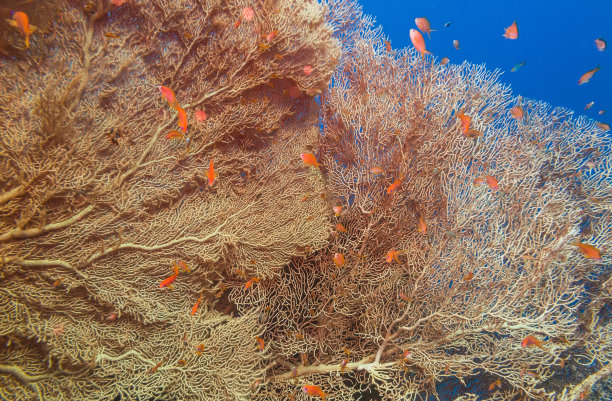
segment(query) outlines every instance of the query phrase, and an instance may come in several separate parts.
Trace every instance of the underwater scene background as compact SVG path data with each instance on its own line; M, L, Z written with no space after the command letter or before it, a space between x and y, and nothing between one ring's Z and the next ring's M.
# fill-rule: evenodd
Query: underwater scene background
M611 137L605 109L610 107L609 4L552 2L497 4L495 10L473 1L460 7L441 2L384 4L366 1L242 0L0 0L0 400L552 400L612 400L612 284L609 248L612 237Z

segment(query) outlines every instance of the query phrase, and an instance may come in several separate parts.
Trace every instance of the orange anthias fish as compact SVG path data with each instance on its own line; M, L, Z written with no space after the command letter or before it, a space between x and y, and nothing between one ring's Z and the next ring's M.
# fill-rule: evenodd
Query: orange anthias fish
M521 106L515 106L510 109L510 113L515 119L519 119L523 118L524 114L524 112Z
M463 111L461 111L461 113L457 115L457 118L459 118L461 123L461 128L464 133L468 132L471 121L471 117L468 116L463 113Z
M496 381L492 383L489 387L489 391L493 391L496 388L501 388L501 381L502 380L498 379Z
M167 100L170 106L174 108L176 108L177 104L175 95L172 89L168 87L162 86L158 86L158 87L161 93L162 98Z
M346 232L347 230L344 225L340 224L342 223L337 223L335 227L338 232Z
M603 252L593 246L588 244L584 244L580 242L576 242L578 243L571 244L578 247L585 257L586 258L588 258L599 261L603 258L602 257Z
M255 338L258 343L257 349L263 352L265 347L265 343L263 339L264 338L259 337L255 337Z
M36 27L30 25L28 17L26 13L19 11L17 11L12 13L13 20L6 20L10 25L15 27L19 29L25 37L25 44L26 48L29 48L29 37L36 29Z
M505 28L505 32L503 36L508 39L517 39L518 37L518 28L515 20L509 27Z
M396 191L400 186L402 184L403 176L403 175L398 178L399 179L394 180L392 184L387 188L386 193L389 194Z
M192 307L191 311L191 315L195 315L202 300L202 294L201 292L200 296L193 307Z
M529 335L523 339L521 343L521 347L523 348L527 347L532 348L530 347L536 346L540 348L540 349L544 349L543 346L543 342L532 335Z
M460 48L460 44L459 40L453 40L453 45L456 50L459 50Z
M258 283L260 280L261 279L257 277L253 277L245 283L244 290L246 290L250 288L254 283Z
M590 80L597 71L599 71L600 67L598 65L596 68L589 71L582 75L579 80L578 85L581 85L589 82Z
M409 31L411 41L416 50L421 53L422 57L425 54L432 54L432 53L426 50L425 45L424 39L420 32L414 29L410 29L410 33Z
M169 287L167 288L172 288L172 284L175 280L179 273L179 267L176 263L174 266L174 271L175 273L171 276L167 278L160 283L160 288Z
M176 108L178 116L178 124L180 128L181 128L183 132L186 132L187 128L187 115L184 109L176 104Z
M173 139L182 139L184 138L184 134L179 132L175 130L171 130L165 137L165 138L170 140Z
M417 18L415 19L415 23L419 29L423 32L428 34L428 38L430 38L430 32L436 30L432 30L430 26L430 23L426 17L421 17L423 18Z
M499 188L497 179L489 175L488 174L485 178L486 182L491 189L494 190L498 190Z
M593 101L589 102L584 108L584 110L588 110L589 109L593 106L595 102Z
M595 39L595 43L598 50L598 51L602 52L606 50L607 44L606 42L602 37Z
M277 36L278 35L278 31L277 30L273 30L273 31L269 33L266 37L266 40L269 42L273 41Z
M345 259L343 254L341 253L335 253L334 258L333 257L334 262L337 267L342 267L345 263Z
M333 209L334 212L336 217L340 216L342 211L342 206L334 206Z
M302 159L305 164L315 167L319 167L320 165L317 161L315 156L311 153L302 153L301 156Z
M217 177L217 173L215 172L213 163L213 159L212 158L209 164L209 169L207 173L206 174L208 181L208 185L209 187L213 185Z
M485 182L483 178L479 177L479 178L474 179L473 185L476 186L480 186L484 185L484 181Z
M441 65L445 65L449 63L449 58L447 57L443 57L440 62Z
M328 394L324 393L320 387L315 385L305 385L301 387L305 393L311 396L319 396L323 401L327 395Z
M427 227L427 226L422 216L419 219L417 230L418 231L424 234L425 234Z
M312 66L308 65L305 65L303 69L305 75L309 76L310 75L311 75L314 70Z
M196 355L200 356L204 351L205 349L205 345L203 344L199 344L196 348Z
M388 263L392 263L393 259L394 260L399 263L398 255L402 252L400 251L390 250L386 256L386 262Z
M197 110L195 113L195 115L196 121L201 122L205 121L207 119L207 115L205 111L203 110Z

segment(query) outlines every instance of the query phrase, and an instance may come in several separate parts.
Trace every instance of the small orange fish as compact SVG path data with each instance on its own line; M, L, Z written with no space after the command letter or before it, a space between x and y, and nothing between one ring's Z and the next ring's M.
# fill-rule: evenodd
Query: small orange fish
M181 359L177 361L177 365L180 367L182 367L186 365L186 361L185 359Z
M410 29L409 33L411 41L416 50L423 56L426 54L432 54L432 53L426 50L424 39L420 32L414 29Z
M448 57L443 57L440 62L441 65L445 65L449 63L449 61L450 61Z
M58 279L54 281L53 285L54 287L58 287L59 286L61 282L61 278L58 278Z
M207 119L207 115L205 111L203 110L197 110L195 113L195 115L196 121L201 122L205 121Z
M297 378L298 374L298 371L296 367L294 365L291 369L291 374L292 378Z
M171 130L165 137L165 138L170 140L173 139L184 139L185 135L175 130Z
M340 216L342 211L342 206L334 206L333 209L336 217Z
M382 174L383 172L382 168L378 167L372 167L370 170L371 173L374 174Z
M315 156L311 153L302 153L301 156L302 159L305 164L318 168L320 165L317 161Z
M496 388L501 388L501 381L502 380L498 379L496 381L492 383L489 387L489 391L493 391Z
M111 0L111 3L118 7L124 4L125 2L126 4L126 0Z
M171 288L172 283L174 282L179 273L179 267L176 263L174 266L174 271L175 273L161 282L160 284L160 288L162 288L166 287Z
M308 65L305 65L303 69L305 75L309 76L310 75L311 75L314 70L312 66Z
M595 125L604 131L609 131L610 129L610 125L606 123L599 122Z
M457 39L453 40L453 47L457 50L461 49L460 48L460 44L459 40L455 40Z
M308 357L306 353L301 353L301 361L303 366L306 366L308 363Z
M474 276L474 273L473 272L469 272L468 274L463 277L463 281L467 281L465 282L472 280Z
M120 36L110 32L106 32L103 34L107 37L112 38L120 38Z
M407 360L411 358L412 354L410 350L406 349L403 354L402 359L403 361Z
M347 230L344 225L340 224L342 223L337 223L339 224L336 224L335 229L339 232L343 232L343 233L347 231Z
M253 277L245 283L244 290L246 290L250 288L254 283L258 283L260 280L261 279L257 277Z
M515 119L519 119L523 118L524 114L524 112L521 106L515 106L510 109L510 113Z
M589 82L590 80L597 71L599 71L600 67L598 65L597 67L593 69L588 71L580 77L578 84L579 85L581 85Z
M263 352L265 347L265 343L263 339L260 337L255 337L255 338L258 343L257 349L262 352Z
M12 13L12 20L7 20L10 25L18 28L22 33L25 37L25 47L29 49L29 36L34 32L35 28L34 26L30 26L29 21L27 14L21 11L17 11Z
M201 292L200 296L193 307L192 307L191 311L191 315L195 315L202 300L202 298L203 296Z
M345 263L345 259L343 254L341 253L335 253L334 258L333 257L334 262L337 267L342 267Z
M593 101L589 102L584 108L584 110L588 110L589 109L593 106L595 102Z
M585 258L589 258L594 260L601 261L603 252L591 245L582 243L581 242L577 242L577 243L570 244L576 246L579 248L579 249L583 254Z
M217 177L217 173L215 172L213 163L213 159L211 159L209 165L209 169L207 173L206 174L208 181L208 186L211 187L214 183Z
M465 115L463 111L460 111L462 112L456 116L460 119L461 127L461 128L464 133L468 131L470 126L471 121L471 117L466 115Z
M162 99L166 99L171 107L176 108L177 104L175 95L172 89L164 86L158 86L158 87L161 93Z
M427 226L422 216L418 218L420 219L419 220L417 230L418 231L424 234L425 234L427 227Z
M607 44L606 42L602 37L595 39L595 43L598 51L602 52L606 50Z
M505 32L503 36L508 39L517 39L518 37L518 28L515 20L509 27L505 28Z
M393 181L393 183L387 188L386 193L389 194L396 191L400 186L402 182L403 177L401 177Z
M390 42L386 40L384 42L386 51L389 52L391 52L392 48Z
M183 272L191 272L191 270L185 262L181 260L180 260L178 261L177 262L178 266L182 269Z
M254 17L255 13L253 8L247 6L242 9L242 12L241 17L246 21L251 21Z
M106 317L106 321L112 322L116 320L118 316L117 313L113 312Z
M186 132L187 128L187 115L184 109L181 107L177 105L176 108L178 116L178 124L180 128L181 128L183 132Z
M203 353L205 349L205 345L203 344L199 344L196 348L196 355L199 356Z
M303 391L308 395L313 396L318 396L323 400L325 400L326 395L319 386L313 385L305 385L303 386L302 387Z
M269 42L273 41L277 36L278 35L278 31L277 30L273 30L273 31L269 33L266 37L266 40Z
M430 32L436 30L432 30L430 26L430 23L426 17L421 17L423 18L415 18L415 23L419 29L423 32L428 34L428 38L430 38Z
M479 178L474 179L473 185L477 187L477 186L481 186L484 185L485 182L483 178L479 177Z
M529 335L523 339L521 343L521 347L523 348L527 347L532 348L530 347L536 346L540 348L540 349L544 349L543 346L543 342L532 335Z
M587 398L588 394L588 390L585 390L579 393L579 399L581 400L585 400Z
M463 133L463 135L467 138L476 138L482 135L483 134L479 131L473 129L469 129L468 131Z
M497 190L499 189L498 182L495 178L489 175L488 174L485 178L486 182L491 189L493 190Z
M393 259L394 260L399 263L398 255L402 252L400 251L390 250L386 256L386 262L388 263L392 263Z
M151 368L150 372L152 373L156 371L157 371L158 368L163 364L164 360L161 361L152 368Z

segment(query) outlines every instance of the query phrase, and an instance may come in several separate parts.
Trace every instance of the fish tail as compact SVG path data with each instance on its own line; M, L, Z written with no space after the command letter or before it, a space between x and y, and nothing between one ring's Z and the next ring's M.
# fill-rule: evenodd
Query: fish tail
M26 33L25 36L25 44L26 48L29 48L29 33Z

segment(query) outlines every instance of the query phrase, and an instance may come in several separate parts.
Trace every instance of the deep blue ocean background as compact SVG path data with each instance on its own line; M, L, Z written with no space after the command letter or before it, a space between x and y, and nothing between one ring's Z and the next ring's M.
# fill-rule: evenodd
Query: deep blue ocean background
M561 106L575 111L576 115L584 114L597 121L612 123L612 0L584 0L578 1L556 0L466 0L461 2L445 0L398 1L360 0L364 13L375 17L394 48L412 47L409 36L409 30L417 27L413 19L426 16L436 31L431 33L431 40L424 35L426 46L439 60L443 57L449 57L451 64L466 61L476 64L485 64L489 70L499 69L503 71L500 80L512 86L513 94L544 101L553 106ZM520 38L513 40L503 38L504 29L512 24L516 19ZM601 68L587 84L578 85L579 78L587 71L594 69L598 64ZM602 36L609 46L604 52L598 52L594 40ZM514 65L526 59L526 64L516 72L510 71ZM454 39L460 40L460 50L455 50L452 43ZM595 102L591 109L585 111L584 107L591 101ZM446 21L453 21L449 27L443 27ZM604 110L606 114L598 115L599 110Z

